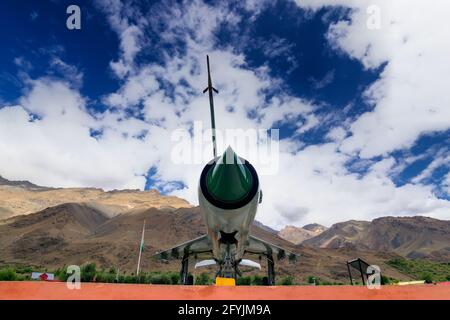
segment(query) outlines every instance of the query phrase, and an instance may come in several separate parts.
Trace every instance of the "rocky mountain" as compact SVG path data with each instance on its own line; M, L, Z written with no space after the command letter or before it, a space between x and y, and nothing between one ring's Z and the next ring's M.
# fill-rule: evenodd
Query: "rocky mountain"
M315 233L318 235L324 231L328 229L328 228L322 225L315 223L311 223L313 224L308 224L302 227L303 229L311 231Z
M278 234L280 232L276 230L267 226L260 222L256 220L254 221L254 225L269 232L274 234Z
M28 181L13 181L6 179L1 176L0 177L0 185L2 186L6 186L19 187L31 190L36 190L53 189L39 186L32 183Z
M320 234L318 236L304 241L303 244L312 246L317 247L335 248L348 247L352 247L354 243L360 241L360 236L370 223L371 222L363 221L350 220L342 223L337 223L333 225L328 229Z
M135 269L143 222L146 221L146 249L143 255L142 270L179 270L179 261L163 262L152 257L155 252L194 238L205 233L205 227L199 209L179 198L161 195L156 191L123 190L106 192L100 189L88 188L44 188L25 181L11 181L0 178L0 266L17 264L40 266L52 269L71 264L81 264L94 261L102 268L114 267L130 272ZM385 217L371 221L351 221L335 224L329 229L317 224L307 225L301 228L287 227L279 232L256 221L251 230L255 236L285 247L301 255L300 261L293 265L284 260L277 264L278 275L293 275L300 283L312 274L324 280L345 282L347 278L346 261L358 257L381 267L385 275L404 280L410 279L387 265L386 260L402 256L412 258L424 257L440 261L450 261L450 222L422 217L407 217L401 218ZM251 257L258 261L259 256Z
M196 237L205 233L205 227L198 207L184 208L167 208L159 209L155 208L130 210L112 217L98 209L85 204L68 203L48 208L32 214L16 216L0 221L0 265L23 265L42 266L51 270L70 264L80 265L89 262L94 262L101 268L114 267L132 273L136 266L142 227L145 219L145 248L142 260L142 271L178 271L180 262L176 260L165 262L152 256L156 252ZM385 261L399 256L389 253L377 253L353 250L345 248L335 249L296 246L273 233L257 225L253 225L251 231L253 235L301 254L298 263L290 264L286 259L278 263L276 268L278 276L293 275L298 282L305 282L308 276L313 275L327 281L335 281L347 283L346 261L359 256L370 262L381 266L386 274L394 278L406 280L410 278L387 265ZM259 256L248 257L259 262ZM265 261L261 260L264 273ZM205 270L192 270L198 273ZM245 270L251 274L256 271Z
M328 229L316 237L305 240L302 244L315 247L324 248L355 248L363 250L389 251L394 252L408 258L432 258L436 260L450 261L450 221L445 221L419 216L413 217L384 217L376 219L371 222L363 221L349 221L335 224Z
M10 181L0 177L0 219L11 217L16 215L27 214L39 211L49 207L65 203L82 203L99 210L110 216L113 216L130 210L152 208L188 208L192 206L186 201L177 197L160 195L158 191L154 190L143 191L137 190L121 190L105 191L101 189L91 188L48 188L35 185L27 181Z
M301 244L304 240L309 239L315 236L315 233L311 231L299 227L291 226L287 226L278 232L278 236L279 236L284 239L295 244Z
M328 228L318 224L309 224L303 227L287 226L278 232L278 236L286 240L295 244L301 244L304 240L310 239L319 235Z

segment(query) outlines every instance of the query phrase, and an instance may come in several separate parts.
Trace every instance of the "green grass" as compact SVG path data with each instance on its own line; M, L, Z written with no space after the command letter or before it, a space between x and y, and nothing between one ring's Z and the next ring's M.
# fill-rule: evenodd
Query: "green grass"
M387 264L395 268L404 274L408 275L418 280L425 280L427 283L436 282L450 281L450 263L440 263L417 259L418 260L411 260L400 258L398 259L394 259L387 261Z

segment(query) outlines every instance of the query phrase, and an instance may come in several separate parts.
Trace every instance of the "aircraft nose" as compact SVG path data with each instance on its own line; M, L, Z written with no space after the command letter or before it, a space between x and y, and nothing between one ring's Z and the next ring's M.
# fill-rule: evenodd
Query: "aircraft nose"
M218 200L225 202L234 202L243 199L251 190L253 181L251 173L240 158L236 154L231 147L228 147L224 153L210 170L209 170L206 181L206 185L209 192L212 196Z

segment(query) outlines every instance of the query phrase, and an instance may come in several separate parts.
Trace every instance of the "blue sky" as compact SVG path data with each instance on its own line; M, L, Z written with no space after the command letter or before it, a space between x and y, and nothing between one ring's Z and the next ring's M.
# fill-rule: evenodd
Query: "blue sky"
M430 22L447 4L441 0L422 17L412 22L411 13L422 12L423 1L399 2L393 7L385 1L302 1L176 2L61 1L3 1L0 5L0 42L0 146L0 174L10 179L26 179L44 186L91 186L109 189L136 188L158 188L161 192L177 195L196 203L196 186L201 164L177 165L170 161L172 131L181 128L191 128L194 121L204 121L204 127L209 126L208 101L200 92L206 84L205 55L210 53L214 82L220 93L216 99L218 128L276 128L280 130L279 172L261 176L267 202L259 214L259 219L273 226L319 222L326 225L347 219L371 219L383 215L424 215L450 219L450 133L449 94L442 84L448 79L449 49L438 36L446 37L440 26ZM66 7L76 3L81 9L81 30L66 29ZM366 12L374 2L379 11L380 26L372 31L366 23L372 16ZM424 34L435 34L432 43Z

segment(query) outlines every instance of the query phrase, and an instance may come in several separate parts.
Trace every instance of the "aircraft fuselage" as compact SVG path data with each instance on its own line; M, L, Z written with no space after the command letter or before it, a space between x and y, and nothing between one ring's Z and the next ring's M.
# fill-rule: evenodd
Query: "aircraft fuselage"
M210 238L214 260L219 264L219 273L229 276L238 271L237 266L242 259L247 245L251 225L255 217L261 197L258 175L252 165L245 160L237 156L232 149L228 148L222 156L215 159L204 168L200 178L199 191L199 203L207 229L207 233Z

